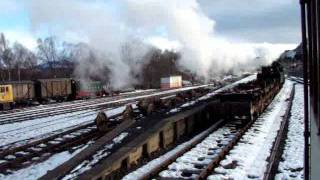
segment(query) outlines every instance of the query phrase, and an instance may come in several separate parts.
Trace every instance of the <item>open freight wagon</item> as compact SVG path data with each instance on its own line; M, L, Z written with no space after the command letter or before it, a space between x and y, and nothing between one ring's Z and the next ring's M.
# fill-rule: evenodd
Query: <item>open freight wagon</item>
M75 95L76 97L75 81L69 78L60 78L58 79L40 79L35 82L36 86L35 85L35 90L37 97L38 101L46 101L51 99L54 100L58 101L62 101L70 99L74 99Z

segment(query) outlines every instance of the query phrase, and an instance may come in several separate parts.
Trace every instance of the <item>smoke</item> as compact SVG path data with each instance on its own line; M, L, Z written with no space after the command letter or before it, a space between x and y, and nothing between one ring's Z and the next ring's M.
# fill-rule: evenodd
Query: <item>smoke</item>
M98 0L94 1L74 0L57 0L53 1L33 0L28 6L30 14L33 30L37 32L45 30L68 41L85 42L90 46L95 56L96 63L87 63L88 55L84 55L79 59L80 65L76 72L82 75L89 73L83 70L90 68L89 72L100 73L102 67L108 67L110 71L111 85L119 88L137 83L139 74L144 63L144 57L150 48L149 44L159 44L176 48L182 55L179 64L182 68L189 70L208 79L212 76L224 72L232 70L236 72L250 70L262 65L268 64L278 57L283 50L294 47L283 44L267 44L269 43L256 44L248 42L236 42L215 34L214 29L217 24L204 13L196 0L112 0L106 1Z
M138 80L137 77L144 63L143 58L150 48L150 45L143 43L141 39L137 38L135 33L131 32L131 29L127 28L122 17L113 9L109 9L112 2L106 3L102 1L97 1L67 0L69 1L61 0L49 1L37 0L33 0L32 3L27 5L29 9L33 30L34 32L45 31L66 41L73 42L84 42L90 46L83 46L79 49L83 52L78 54L77 59L79 65L75 71L76 75L82 79L84 79L89 76L98 76L102 79L109 79L111 85L115 88L121 88L136 84ZM111 73L106 75L106 69Z
M214 20L210 19L204 14L196 0L164 0L160 1L154 0L141 0L137 1L131 0L126 0L128 22L136 28L143 27L144 30L151 30L156 28L160 25L165 29L165 33L166 38L180 42L182 46L180 50L182 57L180 61L181 66L192 71L197 74L208 78L212 75L231 70L237 71L241 69L246 70L250 70L262 65L269 64L279 56L285 49L294 47L294 45L278 44L269 44L267 43L257 44L245 42L235 42L215 34L214 29L217 25Z

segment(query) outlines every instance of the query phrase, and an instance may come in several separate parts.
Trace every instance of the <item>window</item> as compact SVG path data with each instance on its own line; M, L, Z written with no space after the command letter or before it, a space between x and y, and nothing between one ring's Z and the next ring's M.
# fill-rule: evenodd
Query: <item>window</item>
M9 87L6 87L5 90L5 92L9 92Z
M5 93L5 87L0 87L0 93Z

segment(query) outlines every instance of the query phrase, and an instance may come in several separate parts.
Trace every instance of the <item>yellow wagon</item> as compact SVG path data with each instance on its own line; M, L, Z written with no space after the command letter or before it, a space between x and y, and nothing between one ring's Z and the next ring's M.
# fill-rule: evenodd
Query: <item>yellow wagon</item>
M10 109L12 107L13 101L13 90L12 85L0 85L0 109Z

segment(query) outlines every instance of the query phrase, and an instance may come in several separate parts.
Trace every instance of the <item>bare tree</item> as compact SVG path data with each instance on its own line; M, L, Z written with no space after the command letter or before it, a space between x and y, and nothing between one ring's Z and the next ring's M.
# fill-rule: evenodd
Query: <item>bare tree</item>
M2 32L0 36L0 40L1 58L1 63L0 61L1 67L1 76L3 81L4 79L4 71L7 70L8 75L8 79L10 82L11 78L11 71L13 64L13 54L11 48L7 45L10 43L6 39L3 33Z
M48 37L43 40L42 39L38 39L37 44L38 42L38 51L37 55L40 61L41 60L43 62L48 64L50 69L53 74L53 76L56 76L55 72L56 64L60 59L59 60L59 55L56 38L52 37Z
M3 55L5 48L6 43L3 33L1 33L0 36L0 75L1 81L4 81L5 77L4 78L5 74L4 76L5 67L3 59Z
M14 62L14 66L17 70L18 78L19 82L21 79L21 69L24 68L24 69L29 68L30 68L31 71L35 66L37 64L35 55L28 49L21 44L17 42L16 42L13 47Z

